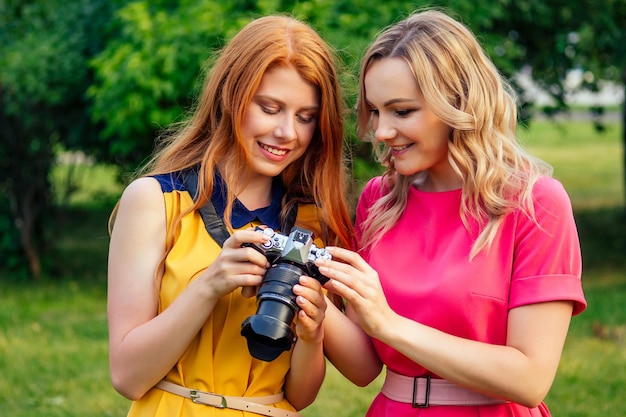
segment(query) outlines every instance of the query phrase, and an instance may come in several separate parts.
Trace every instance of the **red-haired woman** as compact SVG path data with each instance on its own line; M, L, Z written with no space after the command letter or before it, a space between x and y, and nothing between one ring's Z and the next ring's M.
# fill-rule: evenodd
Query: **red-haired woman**
M352 227L347 203L347 179L343 149L343 104L332 50L309 25L288 16L268 16L251 21L225 46L209 72L193 115L187 122L170 133L138 177L124 191L113 217L108 268L108 315L110 338L110 366L113 385L121 394L133 401L129 416L292 416L314 400L325 374L322 322L327 304L319 281L304 274L293 287L293 297L297 307L292 325L297 340L274 360L259 360L250 354L246 338L241 335L242 323L256 312L257 304L250 289L260 285L269 265L266 255L245 244L260 245L268 239L253 228L262 224L281 231L292 213L297 213L294 224L314 233L317 248L329 244L347 246L352 242ZM212 206L226 237L223 242L208 233L199 208Z

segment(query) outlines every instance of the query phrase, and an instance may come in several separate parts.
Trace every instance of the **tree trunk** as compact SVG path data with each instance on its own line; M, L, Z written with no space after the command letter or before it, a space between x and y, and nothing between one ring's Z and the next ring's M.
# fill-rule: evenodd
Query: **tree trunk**
M30 273L32 278L36 280L41 276L41 263L40 258L35 241L35 225L38 219L39 213L36 204L36 198L29 189L25 194L20 209L20 220L19 229L21 245L27 259Z
M11 202L11 211L19 234L20 242L20 246L26 258L31 278L37 280L41 275L41 262L39 253L36 242L36 225L41 212L38 206L41 203L37 201L37 190L40 188L33 184L29 187L11 187L9 198ZM17 174L15 179L21 186L20 176Z

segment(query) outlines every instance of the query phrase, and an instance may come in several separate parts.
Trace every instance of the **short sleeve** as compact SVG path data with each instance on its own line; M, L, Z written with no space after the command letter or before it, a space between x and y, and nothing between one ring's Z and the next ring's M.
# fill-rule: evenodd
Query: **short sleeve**
M586 307L581 281L582 269L581 251L577 230L569 197L560 182L550 177L541 177L533 188L534 219L522 213L517 214L514 236L515 246L510 297L509 304L510 308L536 303L561 300L574 301L573 315L581 313Z

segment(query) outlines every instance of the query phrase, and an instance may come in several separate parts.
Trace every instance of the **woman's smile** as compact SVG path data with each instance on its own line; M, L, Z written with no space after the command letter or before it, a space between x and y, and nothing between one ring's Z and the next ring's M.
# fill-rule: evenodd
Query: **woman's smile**
M258 142L260 147L265 151L275 157L277 156L280 157L284 156L290 151L287 149L274 147L260 142Z

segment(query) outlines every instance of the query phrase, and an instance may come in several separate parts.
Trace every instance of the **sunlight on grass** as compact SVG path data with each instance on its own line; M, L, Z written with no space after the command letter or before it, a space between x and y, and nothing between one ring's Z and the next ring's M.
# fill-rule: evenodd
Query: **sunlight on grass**
M108 367L108 347L106 325L106 299L104 288L79 285L73 281L60 284L34 286L10 286L0 285L0 379L0 405L1 415L16 417L44 416L48 417L75 416L121 416L127 414L128 402L116 393L109 382ZM16 372L7 372L10 368Z
M347 381L328 361L327 366L327 373L323 385L315 402L310 406L301 412L305 417L319 417L323 416L336 417L362 417L365 413L370 403L378 393L384 380L384 372L375 380L366 387L362 388L356 386Z
M122 190L122 184L117 179L119 175L119 169L112 165L103 165L99 164L95 165L88 163L72 163L70 164L59 164L53 167L51 174L51 181L55 188L55 194L58 199L57 203L63 203L69 205L77 205L84 204L91 205L95 203L108 203L118 198Z
M587 208L609 207L624 204L622 179L623 171L622 146L619 139L621 126L608 124L606 132L598 133L589 122L585 122L556 125L546 122L532 123L529 131L519 129L520 143L532 154L541 158L552 165L554 169L554 176L561 181L571 197L573 206L578 209Z
M623 416L626 410L623 400L624 386L626 379L626 346L613 340L604 340L596 338L570 338L564 351L555 383L546 401L554 416L580 417L597 416Z

